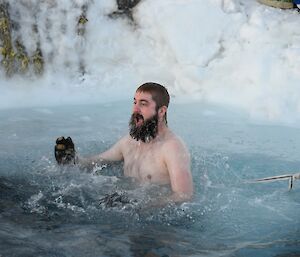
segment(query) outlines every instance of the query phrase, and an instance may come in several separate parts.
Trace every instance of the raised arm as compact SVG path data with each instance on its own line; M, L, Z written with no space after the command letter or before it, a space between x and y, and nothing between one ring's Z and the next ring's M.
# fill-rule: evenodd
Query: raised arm
M124 144L126 140L126 136L120 140L108 150L100 154L85 158L80 156L76 154L74 143L70 137L66 138L62 137L58 137L56 141L55 149L55 157L58 164L77 164L81 168L85 168L89 169L94 167L95 165L105 163L117 161L122 161L123 159L122 149Z
M122 144L123 146L125 138L123 138L106 151L102 153L89 157L78 157L78 163L80 167L84 168L88 168L93 167L96 165L100 165L103 163L107 163L111 162L122 161L123 159L122 148Z

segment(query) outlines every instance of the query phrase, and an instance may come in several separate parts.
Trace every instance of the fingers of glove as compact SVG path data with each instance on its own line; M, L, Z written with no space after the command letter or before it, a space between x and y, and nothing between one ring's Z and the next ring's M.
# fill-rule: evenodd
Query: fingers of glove
M56 144L64 144L64 143L66 139L62 136L60 138L59 136L56 140Z
M57 137L55 148L55 155L56 161L60 164L68 164L75 161L75 151L74 144L71 138L72 137L65 138L62 136L58 138Z
M63 136L58 138L57 137L56 144L56 148L59 150L74 149L74 147L75 149L74 144L72 140L71 137L66 138L66 140Z
M74 144L71 138L72 137L67 137L69 138L65 139L66 144L67 148L74 148Z

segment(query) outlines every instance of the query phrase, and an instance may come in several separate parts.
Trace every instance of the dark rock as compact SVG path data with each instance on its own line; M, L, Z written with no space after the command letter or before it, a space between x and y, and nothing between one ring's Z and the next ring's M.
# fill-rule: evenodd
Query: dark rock
M123 11L132 9L134 7L141 1L139 0L117 0L118 10L123 10Z
M115 19L120 17L124 17L124 16L128 18L132 21L134 21L132 13L132 9L142 0L116 0L117 2L118 10L108 15L111 18Z

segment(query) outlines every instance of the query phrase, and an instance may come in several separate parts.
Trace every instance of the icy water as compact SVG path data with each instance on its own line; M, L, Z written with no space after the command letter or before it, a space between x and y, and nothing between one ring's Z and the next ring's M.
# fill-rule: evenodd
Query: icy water
M172 104L169 113L169 126L184 139L191 152L192 162L192 173L195 185L195 196L192 202L176 206L171 204L163 208L151 209L143 207L152 199L167 193L169 189L152 186L143 187L128 179L122 178L122 165L99 167L90 174L84 173L73 167L63 168L56 165L53 153L55 139L59 136L72 136L77 150L82 156L104 151L126 132L131 109L130 103L113 103L103 105L0 110L0 257L21 256L46 256L50 257L79 256L206 256L300 256L300 181L296 181L293 189L289 192L287 181L259 184L245 183L252 179L300 171L300 128L250 122L246 116L223 108L193 104L188 105ZM124 193L129 200L126 204L107 207L100 204L100 199L107 194L117 192Z

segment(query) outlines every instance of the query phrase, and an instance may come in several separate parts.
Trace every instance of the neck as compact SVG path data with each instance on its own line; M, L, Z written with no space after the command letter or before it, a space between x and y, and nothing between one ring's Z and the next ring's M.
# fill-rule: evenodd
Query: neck
M158 134L157 136L163 135L168 129L167 124L166 126L165 121L160 121L158 124Z

